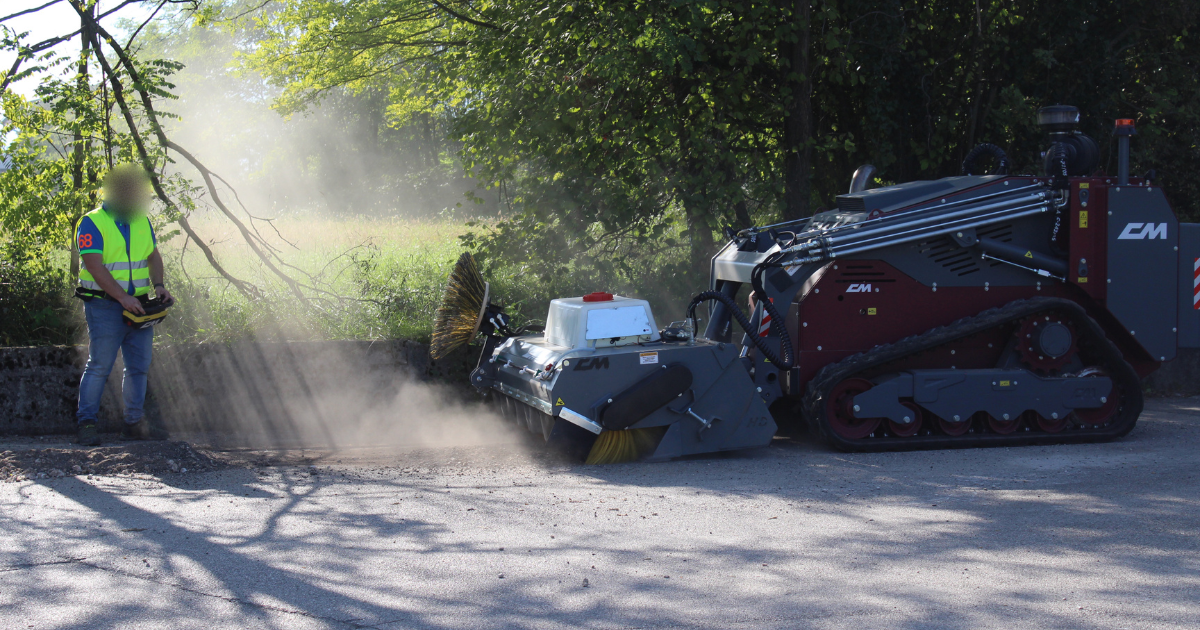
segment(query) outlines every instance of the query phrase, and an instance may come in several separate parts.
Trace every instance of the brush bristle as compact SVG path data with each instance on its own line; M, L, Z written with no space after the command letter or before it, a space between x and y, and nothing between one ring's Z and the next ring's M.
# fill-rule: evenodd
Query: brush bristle
M662 427L657 428L632 429L613 431L604 431L598 435L586 459L585 464L610 464L636 461L654 452L665 431Z
M472 255L468 252L464 252L457 261L449 277L443 300L436 313L429 355L435 360L443 358L455 349L472 341L476 334L480 313L484 306L486 287L482 276Z

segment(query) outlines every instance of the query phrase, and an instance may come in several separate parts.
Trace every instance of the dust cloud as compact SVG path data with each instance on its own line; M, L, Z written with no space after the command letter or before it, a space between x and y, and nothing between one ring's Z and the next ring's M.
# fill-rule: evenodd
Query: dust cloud
M388 116L388 87L382 78L379 85L328 89L298 106L281 107L282 88L250 67L242 54L254 48L260 35L249 28L227 30L218 26L198 27L184 10L155 23L156 29L143 36L143 56L171 59L184 65L170 79L177 99L161 103L171 116L165 121L168 134L225 181L216 183L226 205L236 209L239 198L250 214L267 218L318 214L322 215L420 218L481 210L465 198L469 190L487 196L452 157L457 146L448 140L439 119L422 113L401 121ZM167 167L198 185L200 178L191 165L180 159ZM213 212L205 191L199 197L198 214Z
M151 374L151 394L159 416L178 437L216 446L282 449L318 448L322 449L385 448L402 449L527 443L525 432L491 411L476 393L464 386L429 381L424 345L404 341L342 342L251 342L158 348ZM470 370L466 364L444 367L453 376Z
M216 186L226 206L275 241L312 243L305 266L327 267L335 261L322 259L338 240L339 223L350 217L421 219L446 215L478 187L452 158L454 151L435 119L418 116L399 125L387 118L387 89L329 90L302 110L285 115L277 108L281 89L239 62L238 54L254 44L255 33L194 26L183 13L160 21L143 37L143 56L177 60L184 65L171 79L178 99L163 103L170 113L167 130L171 137L221 177ZM172 344L164 337L157 340L151 379L152 407L176 436L218 446L264 448L414 448L514 443L526 439L515 427L489 411L464 384L471 365L440 366L446 382L433 382L423 346L404 341L287 342L280 339L312 338L302 312L273 302L258 307L272 310L266 324L249 321L242 340L226 344ZM257 270L256 258L212 206L208 191L197 188L193 225L237 275ZM182 271L205 277L180 299L205 302L223 290L218 279L209 291L201 286L211 274L197 261ZM291 225L320 225L321 236L281 234L250 217L292 220ZM177 158L168 171L202 187L200 175L186 162ZM193 309L194 327L207 329L207 304L196 303L179 309ZM288 252L291 257L304 260L304 250ZM304 222L316 216L331 220Z

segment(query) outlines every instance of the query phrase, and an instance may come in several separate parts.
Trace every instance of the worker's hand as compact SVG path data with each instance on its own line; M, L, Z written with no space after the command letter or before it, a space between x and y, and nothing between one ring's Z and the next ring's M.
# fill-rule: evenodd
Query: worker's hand
M120 297L119 302L125 310L138 315L144 315L144 310L139 300L138 301L135 297L128 295Z
M158 298L164 303L168 303L173 302L173 298L170 292L164 287L160 286L155 287L155 291Z

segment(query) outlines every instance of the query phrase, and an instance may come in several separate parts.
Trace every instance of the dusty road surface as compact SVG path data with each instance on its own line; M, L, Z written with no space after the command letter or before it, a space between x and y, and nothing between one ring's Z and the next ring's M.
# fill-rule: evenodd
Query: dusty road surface
M0 483L0 628L900 628L1200 628L1200 398L1152 402L1132 436L1111 444L861 455L838 454L803 440L779 440L772 448L749 454L649 465L565 466L525 452L518 444L403 452L385 449L329 455L233 453L246 468L127 476L80 475Z

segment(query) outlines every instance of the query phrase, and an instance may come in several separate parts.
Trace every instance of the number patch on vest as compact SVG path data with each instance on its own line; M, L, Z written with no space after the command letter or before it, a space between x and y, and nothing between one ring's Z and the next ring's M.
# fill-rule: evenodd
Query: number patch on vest
M81 234L79 237L79 246L82 248L87 248L92 247L93 243L93 238L92 234Z

